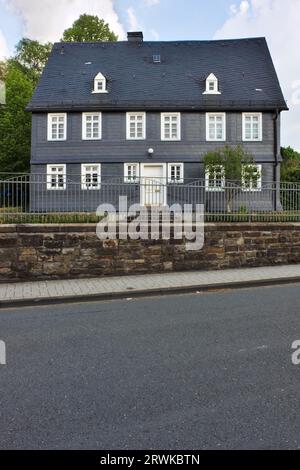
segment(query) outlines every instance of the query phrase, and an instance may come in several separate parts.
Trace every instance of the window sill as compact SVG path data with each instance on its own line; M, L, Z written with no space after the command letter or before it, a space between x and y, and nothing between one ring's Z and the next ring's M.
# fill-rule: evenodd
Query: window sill
M90 187L92 188L83 187L81 188L83 192L84 191L96 191L101 190L101 186L97 187Z
M203 95L221 95L221 92L217 91L207 91L203 92Z
M66 190L65 186L64 188L47 188L47 191L65 191Z

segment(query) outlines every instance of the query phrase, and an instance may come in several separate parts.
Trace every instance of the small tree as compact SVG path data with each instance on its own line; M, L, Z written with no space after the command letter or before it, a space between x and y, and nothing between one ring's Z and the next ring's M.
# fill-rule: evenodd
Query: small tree
M67 42L84 42L107 41L117 41L118 37L111 31L108 24L104 22L104 20L96 16L91 15L83 14L73 24L70 28L65 30L63 34L62 41Z
M227 145L225 147L207 153L204 157L205 173L209 175L214 174L214 181L217 181L220 188L222 189L222 180L226 181L224 189L228 213L232 211L232 204L239 187L243 185L244 189L250 189L251 185L260 178L259 171L255 165L255 162L252 156L241 147L243 146L231 147Z

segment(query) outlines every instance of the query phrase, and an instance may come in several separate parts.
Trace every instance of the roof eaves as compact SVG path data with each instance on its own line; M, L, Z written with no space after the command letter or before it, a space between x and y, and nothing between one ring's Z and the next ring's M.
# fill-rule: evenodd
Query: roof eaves
M213 100L198 102L193 101L189 102L185 101L161 101L114 101L103 103L88 102L84 103L65 102L49 104L50 103L42 103L36 104L32 103L27 106L26 111L30 112L67 111L71 112L98 109L114 111L124 111L136 109L151 110L169 110L192 111L221 110L225 111L236 110L243 111L249 109L259 111L273 111L277 110L281 111L288 110L287 104L283 101L279 102L271 101L255 101L247 100L243 101L223 100L221 102L217 100Z

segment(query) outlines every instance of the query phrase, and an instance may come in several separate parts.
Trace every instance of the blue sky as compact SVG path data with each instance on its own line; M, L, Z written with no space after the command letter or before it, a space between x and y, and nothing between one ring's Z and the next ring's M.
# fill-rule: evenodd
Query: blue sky
M95 14L105 19L121 39L125 39L127 30L143 30L145 40L167 40L210 39L266 36L284 93L290 107L290 112L283 115L283 125L282 140L284 145L291 145L300 150L300 64L298 51L300 42L300 0L153 0L60 0L54 3L53 0L0 0L0 59L13 53L14 47L21 37L25 36L42 42L59 40L64 30L68 27L83 13Z
M220 28L228 16L230 5L235 2L231 0L217 0L213 1L199 0L162 0L157 4L147 7L143 1L137 0L116 0L115 5L121 21L129 27L127 10L131 8L135 11L140 28L143 29L146 39L151 40L155 39L152 30L157 32L160 40L211 39L215 35L216 30Z
M21 36L22 38L23 31L23 27L21 18L8 11L4 8L2 0L0 0L0 29L5 38L10 51L13 51L14 46L18 41Z

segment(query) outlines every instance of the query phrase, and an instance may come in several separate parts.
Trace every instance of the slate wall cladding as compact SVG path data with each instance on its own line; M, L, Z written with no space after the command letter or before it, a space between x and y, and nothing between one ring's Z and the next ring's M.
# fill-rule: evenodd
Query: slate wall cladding
M161 112L146 112L146 140L132 141L126 139L126 112L102 112L102 140L88 141L82 140L82 113L75 113L69 112L67 116L67 140L59 142L47 142L47 113L32 113L32 140L31 165L42 165L60 163L72 164L81 163L108 163L112 165L116 163L135 162L147 163L148 159L148 149L152 147L155 151L153 162L194 162L199 163L207 152L224 147L225 143L232 146L241 145L251 154L258 163L274 162L274 112L263 112L263 142L242 142L242 112L226 112L226 142L206 142L206 112L181 112L181 140L174 142L161 141ZM279 126L278 136L280 134L280 121Z
M244 224L206 224L205 245L202 251L186 251L184 241L173 240L167 241L100 241L95 235L95 225L52 225L34 226L30 225L0 226L0 282L75 278L85 278L101 276L169 272L193 270L219 269L300 263L300 224L260 223Z

